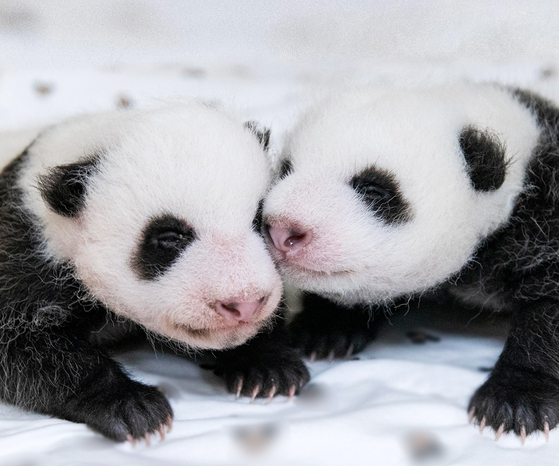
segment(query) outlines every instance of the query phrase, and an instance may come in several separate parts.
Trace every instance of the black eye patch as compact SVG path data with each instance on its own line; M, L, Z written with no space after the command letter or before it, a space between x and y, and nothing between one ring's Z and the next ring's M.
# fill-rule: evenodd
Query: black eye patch
M132 259L132 263L133 267L140 278L146 280L152 280L157 278L167 271L178 258L181 254L196 238L194 230L183 221L171 215L164 215L150 221L144 229L141 236L140 244Z
M405 222L411 218L410 207L401 194L398 183L395 178L390 172L374 167L370 167L353 177L350 184L360 198L374 214L388 224L397 224Z

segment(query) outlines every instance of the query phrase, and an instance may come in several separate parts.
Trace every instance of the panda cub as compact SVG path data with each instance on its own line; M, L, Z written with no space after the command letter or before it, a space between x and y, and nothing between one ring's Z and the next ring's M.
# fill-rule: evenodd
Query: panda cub
M126 111L78 117L45 130L0 173L0 299L0 399L21 408L84 424L117 441L145 438L171 424L173 415L170 404L158 389L133 380L106 350L127 333L140 331L186 349L217 349L215 365L231 390L243 395L272 397L276 394L291 394L308 380L308 372L295 351L287 347L287 340L281 328L269 332L281 296L282 283L258 230L262 201L271 180L271 169L263 148L268 136L221 108L195 101L146 110Z
M344 356L362 349L374 334L368 310L435 289L451 293L461 301L496 310L509 309L515 314L505 348L488 379L472 397L468 413L481 427L491 426L498 436L511 430L523 439L533 431L549 432L559 421L559 109L552 103L529 92L492 85L468 83L418 89L368 88L333 96L308 111L290 136L284 153L281 177L265 201L264 212L272 252L286 283L304 290L303 311L295 316L292 328L295 344L311 357Z

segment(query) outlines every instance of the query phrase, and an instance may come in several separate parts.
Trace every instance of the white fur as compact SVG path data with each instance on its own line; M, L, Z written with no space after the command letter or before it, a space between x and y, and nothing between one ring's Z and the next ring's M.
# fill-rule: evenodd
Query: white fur
M192 101L151 110L116 112L77 118L45 131L31 147L30 158L20 182L26 196L26 203L43 223L46 238L45 253L54 260L69 260L75 264L78 276L93 295L117 313L130 318L151 330L199 348L221 348L241 343L254 334L275 309L281 294L281 281L267 252L263 240L250 228L258 203L264 197L271 178L269 163L257 140L238 117L212 105ZM195 231L198 237L164 275L156 280L140 280L131 266L131 260L148 219L166 213L184 219ZM49 210L37 190L37 178L51 167L90 157L97 152L101 154L100 168L88 184L85 210L76 218L65 218ZM215 311L215 301L256 300L269 295L268 301L254 323L233 325ZM202 336L198 330L210 332Z
M521 190L526 166L539 135L534 117L505 90L496 85L464 84L406 90L393 87L359 89L334 96L317 104L304 115L286 144L285 153L292 161L293 173L279 182L271 191L266 201L264 211L270 223L280 226L294 225L313 232L313 240L307 247L284 258L276 251L272 251L288 284L323 294L344 303L388 300L403 294L420 292L443 282L467 263L481 239L494 231L509 218L515 198ZM497 191L477 193L471 186L458 140L461 130L468 125L491 130L506 146L506 159L510 161L505 182ZM399 225L387 226L372 214L359 199L348 183L353 176L369 166L377 166L394 174L411 209L412 220Z

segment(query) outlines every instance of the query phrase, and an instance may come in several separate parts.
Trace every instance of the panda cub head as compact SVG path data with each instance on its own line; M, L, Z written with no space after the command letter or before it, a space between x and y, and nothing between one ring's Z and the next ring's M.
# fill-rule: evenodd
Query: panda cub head
M198 101L149 110L118 112L77 118L47 130L28 148L19 183L24 195L24 203L41 225L42 252L48 260L72 265L77 278L92 296L116 313L131 319L149 330L197 348L223 348L241 344L268 322L280 299L283 286L257 227L261 211L259 207L271 180L272 171L254 128L219 108Z
M525 167L539 134L534 117L507 90L491 85L461 84L421 89L369 88L347 92L318 103L305 114L290 136L285 147L279 179L265 200L264 211L272 254L287 282L291 285L326 296L341 303L380 302L431 288L452 276L466 264L481 241L509 219L516 195L522 188Z

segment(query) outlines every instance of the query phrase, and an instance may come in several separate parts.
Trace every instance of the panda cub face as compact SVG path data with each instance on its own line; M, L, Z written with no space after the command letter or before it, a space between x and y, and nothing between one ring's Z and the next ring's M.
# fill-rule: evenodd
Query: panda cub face
M491 85L464 85L412 90L392 88L363 89L335 96L318 104L304 115L286 144L279 179L265 200L264 211L272 254L288 283L344 303L383 301L432 287L447 279L466 264L481 241L508 219L516 196L522 188L524 170L539 133L532 115L506 91Z
M271 178L271 169L255 134L243 122L219 109L200 103L193 102L154 110L104 114L76 119L46 131L28 150L28 159L20 182L28 205L44 226L44 253L51 260L69 261L75 268L77 277L93 295L116 313L127 317L158 333L197 348L223 348L241 344L268 322L280 299L283 286L257 228L259 205L265 194Z

